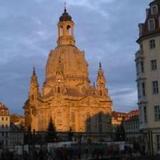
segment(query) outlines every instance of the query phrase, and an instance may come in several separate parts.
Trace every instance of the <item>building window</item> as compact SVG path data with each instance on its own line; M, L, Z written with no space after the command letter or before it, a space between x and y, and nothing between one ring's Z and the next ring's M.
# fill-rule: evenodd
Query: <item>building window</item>
M142 61L138 61L136 64L136 68L137 74L142 73L144 73L144 62Z
M160 121L160 106L159 105L155 105L157 106L154 106L155 116L155 121Z
M141 36L143 32L143 24L139 24L139 35Z
M60 29L60 36L64 35L63 34L63 26L61 26Z
M150 40L149 43L150 49L152 49L156 47L156 44L154 39Z
M140 50L143 51L143 44L140 44ZM141 53L142 53L142 52L141 51Z
M143 122L143 118L144 119L142 115L143 115L143 107L141 106L140 105L139 110L140 114L139 115L140 124L144 123Z
M160 150L160 135L156 135L157 143L157 150Z
M6 139L5 144L8 145L8 140L7 141Z
M157 70L157 61L155 60L151 60L151 70L154 70L152 71Z
M153 5L151 8L151 12L153 16L154 15L158 13L158 6L157 5Z
M148 22L148 30L150 31L154 31L155 29L155 19L151 18L153 19L149 19Z
M31 99L34 100L34 95L33 96L32 94Z
M91 132L91 118L89 112L87 115L87 131L90 132Z
M98 118L98 123L99 129L98 129L100 133L101 133L103 129L102 128L102 115L103 117L102 113L99 113Z
M60 93L60 87L58 87L58 93Z
M144 64L142 60L140 63L141 68L141 72L144 73Z
M100 96L104 95L102 94L102 90L100 90Z
M145 90L145 82L142 82L142 96L145 96L146 95Z
M145 105L144 107L144 121L146 124L147 120L147 109Z
M71 26L69 24L67 27L67 31L69 35L73 34L71 32Z
M140 91L140 83L138 81L137 85L138 91L138 98L142 97L141 96Z
M152 84L153 94L158 94L159 92L158 81L153 81Z
M139 66L137 61L136 66L137 76L139 73Z

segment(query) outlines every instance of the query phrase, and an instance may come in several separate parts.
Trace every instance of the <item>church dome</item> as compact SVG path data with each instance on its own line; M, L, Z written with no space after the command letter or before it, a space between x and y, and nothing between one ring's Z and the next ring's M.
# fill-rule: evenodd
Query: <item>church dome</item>
M62 21L72 21L72 18L68 13L66 9L64 9L64 13L62 15L59 20Z
M48 61L46 67L46 82L53 83L54 83L56 78L57 72L62 72L67 83L69 86L70 81L74 81L75 83L75 85L83 81L88 81L88 65L86 61L84 56L84 52L80 51L77 47L73 46L60 46L53 50L52 50L49 56ZM73 86L73 83L72 84Z

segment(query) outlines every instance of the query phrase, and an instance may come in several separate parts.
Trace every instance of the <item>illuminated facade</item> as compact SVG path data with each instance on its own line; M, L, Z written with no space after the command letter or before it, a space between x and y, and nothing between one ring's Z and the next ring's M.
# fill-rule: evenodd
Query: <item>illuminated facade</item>
M71 129L75 132L99 132L103 133L109 131L111 124L112 102L108 94L108 91L106 87L106 82L101 64L100 63L97 75L97 80L95 85L91 85L89 78L88 69L88 64L85 58L85 53L77 48L75 44L74 29L74 23L71 16L68 14L66 8L64 12L60 18L58 24L58 37L57 44L56 48L50 51L47 62L46 67L45 81L42 88L42 91L40 91L38 83L38 79L34 68L31 80L29 94L28 99L25 104L24 108L25 114L25 123L26 127L36 131L46 131L48 127L49 121L52 120L55 126L57 131L66 132Z

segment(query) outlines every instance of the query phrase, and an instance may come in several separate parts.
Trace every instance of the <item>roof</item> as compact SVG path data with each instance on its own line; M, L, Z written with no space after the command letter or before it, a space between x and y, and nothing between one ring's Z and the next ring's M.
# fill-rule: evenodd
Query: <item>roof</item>
M150 2L150 6L154 4L160 3L160 0L152 0L154 1Z
M64 12L60 18L58 19L61 21L72 21L72 18L67 11L65 7Z
M9 111L7 107L2 103L0 101L0 116L8 116L9 115Z
M137 109L138 110L133 110L129 112L125 120L125 121L134 120L132 119L137 119L139 116L139 110Z
M140 23L139 26L143 27L141 28L142 32L141 30L139 37L137 41L138 43L143 39L149 36L153 36L158 34L159 33L160 33L159 23L160 7L160 0L155 0L150 3L150 6L151 7L147 8L146 12L147 10L146 18L144 23ZM155 29L151 30L149 30L148 23L148 21L151 19L153 19L155 23ZM153 5L157 5L158 7L158 12L156 14L152 14L151 9Z
M127 120L133 117L139 116L139 110L137 109L135 110L133 110L127 113L128 112L119 112L113 111L112 114L113 118L118 119L116 118L122 117L126 119L124 120Z
M124 112L119 112L113 111L112 114L113 117L119 117L126 116L128 114Z

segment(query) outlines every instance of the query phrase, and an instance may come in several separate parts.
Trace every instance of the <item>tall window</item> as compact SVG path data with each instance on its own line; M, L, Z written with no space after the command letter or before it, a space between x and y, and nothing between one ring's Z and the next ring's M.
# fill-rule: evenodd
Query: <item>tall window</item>
M60 36L64 35L63 34L63 26L61 26L60 29Z
M157 61L155 60L151 60L151 70L154 70L152 71L157 70Z
M160 135L156 135L157 143L157 150L160 150Z
M154 105L155 117L155 121L160 121L160 105L156 105L155 107Z
M155 19L151 18L153 19L149 19L148 22L148 30L150 31L154 31L155 29Z
M90 132L91 130L91 118L89 113L87 113L87 131Z
M159 92L158 81L154 81L153 80L152 85L153 94L158 94Z
M102 115L103 117L102 113L99 113L98 117L98 121L99 131L101 133L103 129L102 128Z
M147 120L147 109L145 105L144 107L144 121L146 124Z
M140 112L139 116L140 118L139 119L141 125L143 123L143 119L144 119L142 115L143 115L143 107L141 105L139 109Z
M143 32L143 24L139 24L139 35L141 36Z
M136 64L136 68L137 74L142 73L144 73L144 62L142 61L138 61Z
M146 95L145 88L145 82L142 82L142 96L145 96Z
M156 44L154 39L150 40L149 43L150 49L152 49L156 47Z
M68 25L67 27L67 31L69 35L73 34L71 32L71 26Z
M139 73L139 64L140 63L136 62L136 69L138 75Z
M142 97L141 96L141 94L140 90L141 92L140 87L140 83L138 81L137 85L138 91L138 98Z
M152 15L154 15L158 13L158 7L159 6L156 5L152 6L151 11Z
M58 93L60 93L60 87L58 87Z
M144 62L142 60L140 63L141 68L141 72L144 73Z

